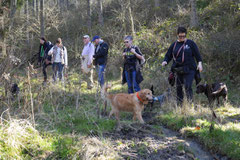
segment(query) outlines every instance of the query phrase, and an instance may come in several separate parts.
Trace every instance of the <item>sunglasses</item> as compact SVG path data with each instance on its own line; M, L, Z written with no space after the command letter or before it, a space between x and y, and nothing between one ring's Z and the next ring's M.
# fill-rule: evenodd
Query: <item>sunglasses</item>
M180 38L185 38L186 36L187 35L183 36L177 36Z
M129 41L124 41L124 43L129 43Z

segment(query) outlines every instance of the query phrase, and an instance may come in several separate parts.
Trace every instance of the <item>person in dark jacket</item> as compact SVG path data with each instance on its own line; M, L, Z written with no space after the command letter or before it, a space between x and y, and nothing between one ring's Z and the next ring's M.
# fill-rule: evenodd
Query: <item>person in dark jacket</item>
M171 69L172 72L176 73L177 77L176 83L177 85L177 96L178 104L181 105L183 101L184 96L183 93L182 85L184 85L188 101L191 102L193 98L192 83L197 72L197 69L200 73L203 70L202 65L202 59L197 46L194 41L187 39L186 38L187 33L187 29L183 27L179 27L177 31L178 40L171 44L166 54L163 63L162 61L162 66L163 66L167 65L173 58L173 63ZM195 60L197 61L198 65L196 64Z
M39 55L38 63L39 63L41 67L42 65L42 70L44 77L44 83L48 82L47 81L47 74L46 69L50 64L51 66L51 56L48 56L48 53L49 51L53 46L50 41L48 41L43 37L41 37L40 40Z
M95 52L93 56L93 57L95 60L95 64L97 69L98 75L98 81L101 87L103 87L104 83L104 72L106 65L108 53L108 48L109 50L108 44L103 41L99 36L94 36L92 40L92 42L94 42L96 46L95 47Z
M124 84L126 81L128 85L128 93L132 93L137 92L141 89L140 88L139 84L142 82L143 78L140 71L140 60L144 60L144 58L139 48L135 46L133 46L133 40L132 36L126 36L124 39L125 47L126 47L123 52L124 61L123 76L122 83Z

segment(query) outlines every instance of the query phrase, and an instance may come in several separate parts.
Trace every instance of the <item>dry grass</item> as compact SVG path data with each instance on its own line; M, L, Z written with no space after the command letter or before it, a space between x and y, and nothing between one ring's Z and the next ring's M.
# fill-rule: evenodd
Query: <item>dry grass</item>
M40 157L44 158L52 149L51 147L52 143L46 139L44 139L28 120L21 120L13 119L11 120L2 122L0 126L0 159L21 159L33 157Z
M111 160L120 159L120 157L117 152L113 149L112 145L114 145L111 142L106 139L102 139L95 137L89 137L91 138L87 138L82 141L82 147L77 154L82 158L80 159L87 160Z

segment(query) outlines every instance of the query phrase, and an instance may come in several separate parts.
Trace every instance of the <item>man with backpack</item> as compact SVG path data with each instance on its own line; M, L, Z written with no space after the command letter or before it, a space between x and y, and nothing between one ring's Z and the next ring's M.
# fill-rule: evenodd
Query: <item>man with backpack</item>
M94 60L95 58L95 63L98 75L98 81L101 87L102 88L104 84L104 72L106 65L108 53L108 48L109 48L107 43L106 43L98 36L94 36L92 40L92 42L94 42L96 46L95 50L95 54L93 56Z
M138 47L133 45L133 40L132 36L126 36L124 39L125 47L126 47L123 52L124 62L122 85L123 84L127 82L128 86L128 91L129 95L131 93L137 92L140 90L140 86L139 85L143 80L143 78L141 74L141 64L143 63L144 59L144 58L139 48Z
M67 50L66 47L65 48L61 42L61 39L57 39L56 43L48 53L49 56L52 56L51 62L53 66L52 65L53 71L53 79L55 83L57 80L57 75L59 78L59 80L63 80L63 68L67 68L68 62Z
M90 42L90 38L89 35L84 35L83 37L84 47L82 51L82 62L81 67L83 74L85 80L86 78L87 83L87 87L88 89L92 89L93 87L93 73L92 66L94 51L95 50L94 45Z
M53 44L49 41L48 41L43 37L41 37L40 40L39 55L38 62L40 65L41 67L42 65L42 70L44 77L44 82L42 83L46 83L47 81L47 74L46 69L50 64L51 66L51 56L48 56L49 49L50 50L53 46Z

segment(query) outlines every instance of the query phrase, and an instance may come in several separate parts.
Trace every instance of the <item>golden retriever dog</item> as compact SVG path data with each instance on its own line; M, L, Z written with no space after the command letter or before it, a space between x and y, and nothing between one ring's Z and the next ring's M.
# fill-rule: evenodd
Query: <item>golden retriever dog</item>
M152 91L148 89L144 89L132 94L121 93L115 94L108 94L107 91L108 88L111 88L111 84L109 85L104 85L104 87L102 89L102 94L111 104L112 109L109 115L109 118L114 114L117 121L117 125L119 126L120 125L120 121L119 114L121 111L130 112L134 113L133 114L133 119L135 122L136 118L137 118L143 125L144 121L142 117L142 112L144 108L144 104L148 104L148 102L153 100L152 93Z

